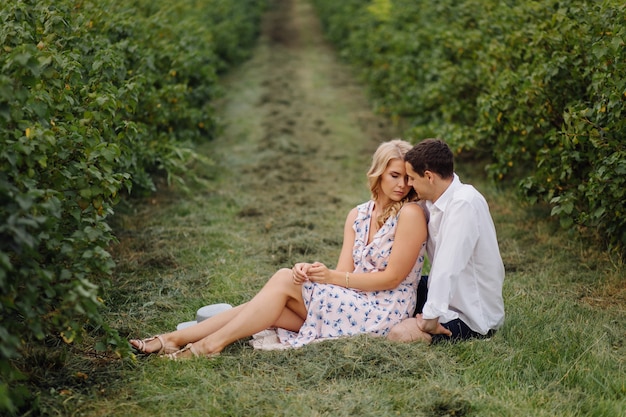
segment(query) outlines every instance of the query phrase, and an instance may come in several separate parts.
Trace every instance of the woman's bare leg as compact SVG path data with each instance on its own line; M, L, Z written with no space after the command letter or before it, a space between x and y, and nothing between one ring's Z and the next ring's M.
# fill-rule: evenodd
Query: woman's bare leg
M176 346L180 347L199 340L205 337L220 328L238 314L242 309L245 304L243 304L220 313L214 316L200 322L192 326L180 330L160 335L165 344L169 346ZM161 341L156 339L147 343L144 348L145 353L150 353L158 351L161 347ZM138 347L140 343L136 340L129 341L133 346Z
M279 319L270 327L275 327L293 331L298 332L304 323L304 319L294 312L287 307L283 311Z
M303 323L307 313L302 296L302 287L293 283L291 269L281 269L271 278L256 296L242 307L234 317L220 328L209 335L194 343L194 350L200 354L218 353L227 345L242 338L250 336L275 324L279 323L282 327L288 325L290 330L297 330ZM299 321L294 317L299 317Z
M194 343L215 332L223 327L241 313L243 309L248 303L245 303L238 306L220 313L214 316L200 322L195 325L163 335L162 338L169 344L175 344L179 346L183 346L189 343ZM265 327L280 327L289 330L298 331L302 325L304 321L300 316L288 308L284 308L278 319L272 325Z
M169 341L180 346L195 342L207 336L216 331L237 316L243 309L246 304L245 303L230 309L222 312L198 323L192 326L163 335L164 340Z
M249 302L222 312L214 316L200 322L195 325L180 330L160 335L167 346L183 346L187 344L196 342L216 332L238 316L245 308ZM301 294L301 286L291 283L291 270L286 269L282 269L275 274L257 296L266 289L270 282L279 280L289 290L294 290L292 295L298 294L300 301L296 303L298 312L293 311L287 306L283 306L282 310L274 322L257 331L260 331L270 327L279 327L294 331L298 331L304 321L306 313ZM147 343L144 349L146 353L155 352L161 348L161 342L157 339ZM139 343L134 340L130 340L133 346L138 347ZM276 301L269 303L277 305ZM256 332L241 337L249 336L257 332ZM272 288L277 287L274 282Z

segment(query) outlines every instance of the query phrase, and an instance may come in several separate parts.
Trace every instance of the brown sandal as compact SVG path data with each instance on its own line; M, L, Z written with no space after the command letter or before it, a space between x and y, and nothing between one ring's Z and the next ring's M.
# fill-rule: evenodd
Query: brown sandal
M175 352L165 355L168 359L173 360L189 359L197 357L214 357L219 355L219 353L205 354L201 354L196 351L192 343L188 343L185 347Z
M160 355L167 354L171 354L179 350L179 346L167 346L164 341L161 335L157 335L146 339L133 339L130 341L132 346L140 353L145 354L155 354ZM161 346L159 350L151 352L146 352L146 345L155 339L159 340ZM138 342L137 346L133 345L132 341Z

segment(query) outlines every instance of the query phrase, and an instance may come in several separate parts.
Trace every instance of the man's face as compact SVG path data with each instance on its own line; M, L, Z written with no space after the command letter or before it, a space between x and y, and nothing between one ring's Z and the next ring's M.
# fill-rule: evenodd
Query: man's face
M427 171L423 177L419 176L419 174L414 171L412 166L409 162L405 162L406 171L408 180L408 185L413 187L417 194L420 199L425 200L431 200L433 189L433 185L430 180L431 174Z

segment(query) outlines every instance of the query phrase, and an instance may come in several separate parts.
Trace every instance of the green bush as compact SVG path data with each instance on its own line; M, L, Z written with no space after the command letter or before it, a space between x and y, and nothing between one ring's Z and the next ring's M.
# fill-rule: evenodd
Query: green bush
M112 348L123 355L129 345L107 326L100 314L102 289L108 285L113 262L107 249L114 239L108 221L121 194L154 189L153 175L159 171L173 176L183 173L192 141L211 139L217 125L210 103L219 93L218 76L246 56L256 36L263 2L214 0L132 1L19 0L0 4L0 318L0 410L16 412L30 396L19 384L24 377L15 362L29 349L53 338L68 344L81 340L89 329L98 329L98 349Z
M531 2L476 0L430 2L410 0L347 0L343 2L314 0L330 40L338 45L343 56L361 70L380 111L391 116L410 120L412 124L408 134L415 137L439 136L445 138L457 152L470 151L490 157L487 172L496 180L512 179L518 183L522 195L529 201L552 204L554 214L565 228L594 233L599 239L623 252L626 245L626 214L623 209L625 157L626 69L626 5L615 0L595 1L566 1L546 0Z

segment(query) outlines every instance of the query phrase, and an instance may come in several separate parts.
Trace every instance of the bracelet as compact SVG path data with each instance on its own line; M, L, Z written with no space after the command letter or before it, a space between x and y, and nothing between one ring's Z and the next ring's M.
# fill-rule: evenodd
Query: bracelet
M345 287L348 288L349 288L349 272L346 272L345 279L346 284Z

